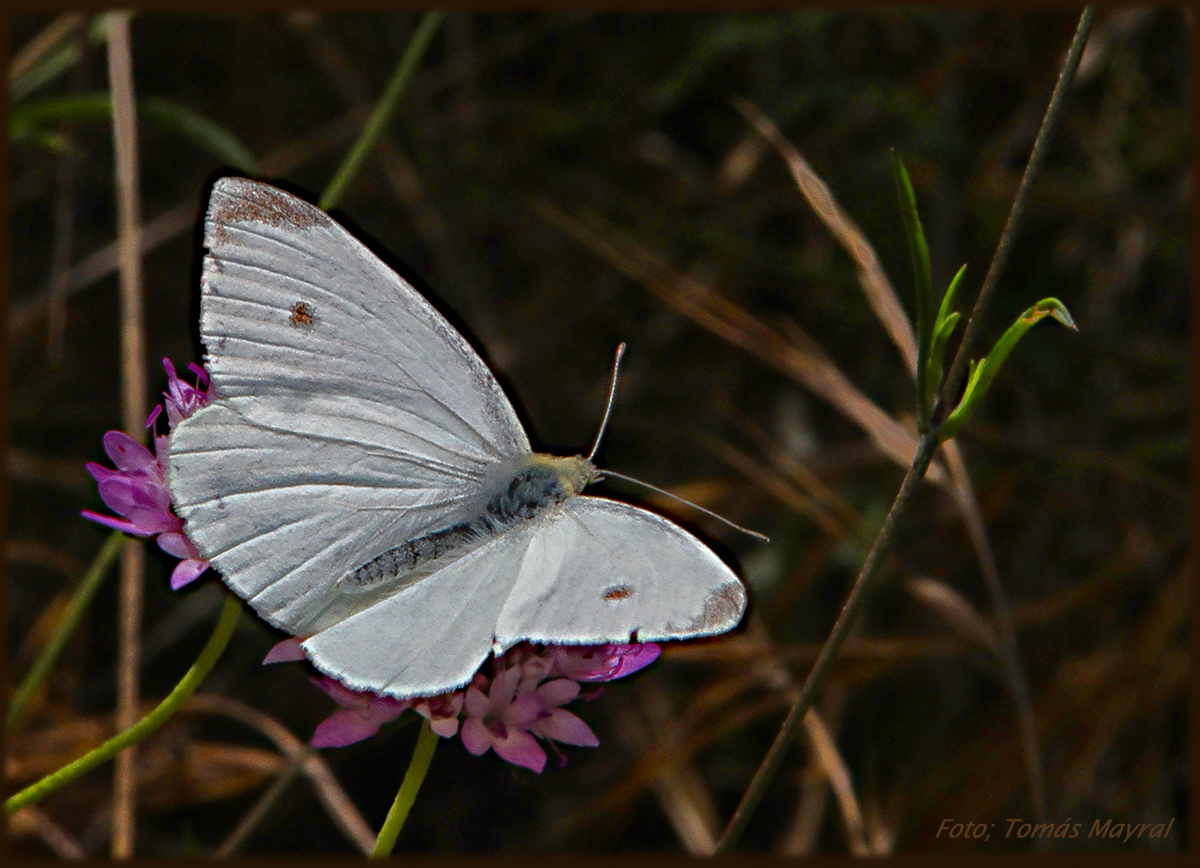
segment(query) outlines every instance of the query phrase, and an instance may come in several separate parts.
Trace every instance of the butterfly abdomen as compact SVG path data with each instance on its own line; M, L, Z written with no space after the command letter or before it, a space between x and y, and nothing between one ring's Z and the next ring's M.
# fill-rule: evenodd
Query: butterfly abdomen
M517 522L531 519L552 506L561 503L578 492L596 473L591 464L579 458L560 458L538 455L533 462L516 473L504 488L490 499L480 514L469 519L410 540L383 553L346 574L338 583L344 592L353 593L369 590L384 582L389 582L447 555L461 553L476 543L496 535Z

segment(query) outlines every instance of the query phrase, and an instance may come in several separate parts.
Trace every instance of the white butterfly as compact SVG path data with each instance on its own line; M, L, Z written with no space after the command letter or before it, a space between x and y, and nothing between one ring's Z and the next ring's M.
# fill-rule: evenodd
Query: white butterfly
M657 514L612 500L578 494L598 473L588 460L535 454L503 390L465 339L408 284L322 211L272 186L228 177L213 187L206 219L200 329L218 398L176 426L170 437L168 484L186 533L232 588L271 624L305 640L301 647L317 668L351 687L402 698L437 694L465 685L489 653L500 654L521 640L559 645L658 640L713 635L735 627L745 608L745 590L735 574L697 538Z

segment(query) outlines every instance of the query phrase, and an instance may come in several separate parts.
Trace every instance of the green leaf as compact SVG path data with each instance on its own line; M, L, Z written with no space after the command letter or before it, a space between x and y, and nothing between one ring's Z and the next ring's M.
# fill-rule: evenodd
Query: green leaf
M998 341L990 354L981 360L972 362L966 388L959 404L940 426L938 433L939 440L943 441L954 435L978 408L984 395L1001 367L1017 343L1034 324L1047 317L1051 317L1071 329L1077 331L1077 326L1064 305L1055 298L1047 298L1038 302L1023 312Z
M961 317L960 313L951 310L966 269L965 263L953 278L943 297L933 328L933 335L927 361L925 385L928 390L926 397L927 405L931 406L942 379L944 357L949 338Z
M932 289L928 248L919 217L914 190L904 166L896 152L892 151L893 172L895 179L903 224L913 266L916 301L917 348L918 352L917 365L918 426L922 432L927 429L930 419L932 389L928 382L928 360L933 337L932 306Z
M207 151L231 167L250 174L256 172L256 159L253 154L234 134L215 122L200 114L177 103L157 97L150 97L140 100L139 115L165 129L180 132L202 149Z
M251 173L255 171L256 161L252 153L231 133L211 120L177 103L157 97L148 97L138 101L138 119L165 129L181 133L199 147L211 153L224 163L240 171ZM12 141L30 140L45 134L45 128L68 120L107 119L111 117L111 98L107 92L75 96L49 98L14 106L10 118L10 137Z

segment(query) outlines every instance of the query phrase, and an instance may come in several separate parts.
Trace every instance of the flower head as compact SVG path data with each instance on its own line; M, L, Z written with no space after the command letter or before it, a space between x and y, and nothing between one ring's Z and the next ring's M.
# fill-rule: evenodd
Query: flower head
M548 646L541 648L523 642L493 662L494 675L478 672L467 687L437 696L395 701L375 707L372 703L390 698L352 691L330 678L315 682L343 706L318 727L312 742L316 746L335 746L366 738L378 731L379 725L410 708L430 720L433 731L445 739L458 734L467 750L477 756L492 750L505 761L541 773L548 757L540 741L550 746L566 762L556 744L597 747L599 740L584 720L562 707L578 698L586 698L580 682L608 681L630 674L657 659L661 651L657 645ZM277 644L264 662L293 660L304 654L296 638Z
M92 461L85 466L96 481L102 501L120 518L85 510L83 516L106 526L137 536L157 536L158 545L165 552L181 559L173 571L170 581L172 589L178 589L199 577L210 566L183 532L184 522L172 512L165 472L168 436L155 436L155 452L151 451L124 432L114 430L106 433L103 439L105 450L117 469L113 470ZM213 393L211 384L205 392L179 379L171 362L165 358L163 362L168 376L168 390L165 394L169 428L209 401ZM157 404L147 419L147 427L153 425L163 408ZM208 377L194 364L189 366L201 381L207 383Z
M215 389L202 367L190 362L188 368L197 376L198 386L193 386L179 378L172 363L164 357L163 364L168 376L168 388L164 395L163 405L156 405L148 417L147 428L153 424L161 412L162 406L166 407L169 428L174 428L179 422L188 417L210 402L215 395ZM204 384L206 388L200 388L200 384Z

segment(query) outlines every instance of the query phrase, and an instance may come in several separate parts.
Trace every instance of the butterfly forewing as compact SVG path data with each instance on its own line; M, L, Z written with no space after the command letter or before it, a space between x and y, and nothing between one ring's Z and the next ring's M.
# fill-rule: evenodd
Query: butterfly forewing
M506 397L478 355L421 296L323 212L275 188L242 179L223 179L214 186L206 224L200 327L218 400L176 426L170 440L169 487L190 538L240 594L271 622L293 633L312 628L331 599L337 578L393 545L471 516L492 489L529 457L528 441Z

